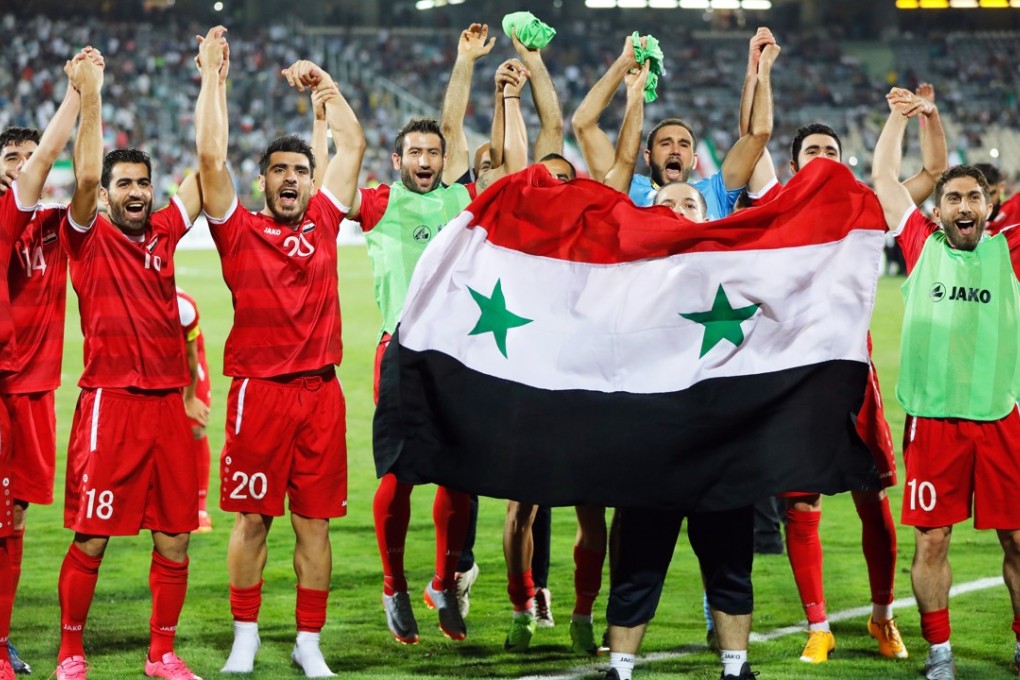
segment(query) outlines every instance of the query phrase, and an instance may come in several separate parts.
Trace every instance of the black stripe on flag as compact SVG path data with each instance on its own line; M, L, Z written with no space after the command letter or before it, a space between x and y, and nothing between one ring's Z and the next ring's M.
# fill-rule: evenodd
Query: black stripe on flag
M770 373L705 380L679 393L640 394L540 389L475 372L447 355L434 351L418 352L399 346L399 328L385 354L380 383L380 397L374 424L374 448L378 475L393 471L404 483L435 483L475 494L555 506L586 504L622 507L676 507L688 512L733 509L785 490L830 494L855 489L880 489L872 455L856 434L855 421L865 390L868 365L853 361L833 361Z

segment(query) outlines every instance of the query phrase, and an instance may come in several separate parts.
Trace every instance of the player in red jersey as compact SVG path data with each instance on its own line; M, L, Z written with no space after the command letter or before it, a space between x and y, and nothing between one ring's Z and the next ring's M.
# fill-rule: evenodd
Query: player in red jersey
M4 271L0 284L5 297L9 289L11 309L0 309L1 325L13 321L14 342L0 350L0 364L7 364L12 372L0 372L0 413L12 429L0 432L0 453L6 486L13 490L13 504L7 500L0 519L0 535L10 532L0 543L5 557L0 568L11 571L0 580L0 679L13 666L18 672L31 673L31 669L12 651L8 660L10 615L21 572L25 516L29 503L51 504L55 459L55 418L52 394L60 382L66 278L66 257L56 238L63 208L44 206L33 211L52 163L65 146L78 114L80 95L69 82L64 99L43 135L33 129L13 127L0 132L0 194L0 221ZM64 66L69 76L74 63L85 57L81 52ZM8 191L7 182L15 182L16 189ZM18 233L28 217L32 220Z
M185 410L189 419L194 439L193 449L195 457L198 486L198 533L206 533L212 530L212 522L207 510L210 464L210 451L206 429L208 424L211 401L211 385L205 350L205 338L198 324L199 316L197 304L191 296L181 288L176 288L177 301L185 343L187 360L191 382L184 389L183 393Z
M824 663L836 646L826 614L823 577L823 554L819 531L821 516L821 498L819 494L792 492L784 495L787 507L787 525L786 532L788 556L809 626L809 636L799 660L808 663ZM872 612L867 624L869 634L876 639L881 655L892 658L906 658L908 654L895 622L892 608L897 549L895 526L886 491L851 491L862 526L862 546L867 566L871 590ZM872 451L884 488L896 484L895 458L889 428L885 418L876 370L872 364L864 400L857 421L858 432ZM921 145L924 168L904 183L916 204L922 203L931 193L936 179L949 163L945 153L945 139L937 109L933 103L922 118L923 131ZM794 138L791 149L790 171L794 174L815 158L841 159L841 143L835 131L825 125L816 123L800 128ZM756 204L767 202L782 192L771 158L766 150L749 183L749 195ZM928 84L919 87L919 95L934 102L934 89Z
M187 588L189 538L197 519L195 467L178 464L190 455L191 434L182 404L181 390L189 381L175 293L173 253L201 209L197 179L187 178L169 206L152 213L151 167L147 154L137 150L115 150L103 157L101 88L103 80L103 63L88 47L90 57L76 63L74 77L81 95L81 112L74 154L76 188L59 232L70 261L70 277L78 296L84 342L84 370L78 384L82 389L71 430L65 490L64 525L76 532L61 567L58 585L61 614L61 636L57 680L85 678L87 671L82 639L104 552L111 536L134 535L144 527L152 532L153 548L149 579L153 601L145 675L180 680L197 677L174 652L174 639ZM99 200L109 217L97 214Z
M234 621L234 643L222 672L251 672L259 644L258 624L263 572L267 559L266 539L274 518L283 515L287 497L296 538L294 564L297 575L297 638L291 659L310 677L332 676L319 648L319 633L325 622L331 570L329 519L346 515L345 403L334 369L341 359L336 237L342 220L354 198L365 142L358 120L329 75L310 61L298 61L283 73L297 89L311 88L328 95L324 107L337 149L318 191L313 189L314 156L308 144L295 136L273 140L260 159L260 187L266 195L263 210L251 213L239 205L226 161L228 127L224 79L229 55L223 27L214 27L200 42L202 87L196 107L197 141L204 206L222 262L223 275L234 299L234 323L225 346L224 372L233 378L227 403L226 441L221 458L221 509L236 513L228 554L231 609Z
M990 186L992 211L986 224L985 232L988 237L993 236L1000 232L1003 228L1020 223L1020 192L1014 193L1012 197L1003 200L1006 190L1006 182L998 168L991 164L985 163L977 163L972 165L984 174Z

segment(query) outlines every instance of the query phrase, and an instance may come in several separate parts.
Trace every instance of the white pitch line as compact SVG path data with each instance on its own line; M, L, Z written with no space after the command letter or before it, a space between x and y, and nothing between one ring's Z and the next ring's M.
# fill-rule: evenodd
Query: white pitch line
M647 663L679 658L705 651L705 645L686 645L674 650L654 653L639 656L635 662L639 666ZM600 670L600 664L590 664L583 666L578 666L564 674L550 675L535 675L523 676L518 680L578 680ZM1003 578L999 576L984 578L956 585L951 588L950 597L993 588L1004 584ZM806 630L807 622L803 621L798 624L774 629L765 633L751 633L750 641L756 643L767 642L795 634L801 634ZM828 615L828 621L832 623L868 616L873 608L869 606L839 611ZM912 607L917 605L914 597L895 599L893 608Z

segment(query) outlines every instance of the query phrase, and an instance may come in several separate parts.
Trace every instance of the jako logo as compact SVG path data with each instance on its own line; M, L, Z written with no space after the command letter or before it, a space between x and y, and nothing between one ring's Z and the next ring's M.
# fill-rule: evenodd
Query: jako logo
M427 225L419 225L412 231L412 237L417 241L429 241L432 235L432 231Z
M945 297L946 291L945 287L941 282L936 282L931 288L929 294L931 300L937 302L941 301Z
M987 304L991 301L991 295L990 290L959 286L954 286L948 299L953 301L976 302Z
M281 229L277 228L266 227L264 230L264 233L269 235L278 236L282 234Z

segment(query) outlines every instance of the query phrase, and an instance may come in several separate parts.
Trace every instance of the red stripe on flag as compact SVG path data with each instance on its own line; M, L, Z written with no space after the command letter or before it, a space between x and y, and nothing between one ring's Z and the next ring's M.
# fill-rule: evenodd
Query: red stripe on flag
M829 243L843 239L851 230L886 230L886 225L880 205L871 189L856 180L848 168L828 159L818 159L796 174L788 183L779 197L760 207L745 209L727 218L703 224L693 223L665 207L638 208L625 195L591 180L579 179L560 184L540 163L499 181L466 208L475 216L472 225L486 228L489 243L533 255L595 264L612 264L692 252L771 249Z

